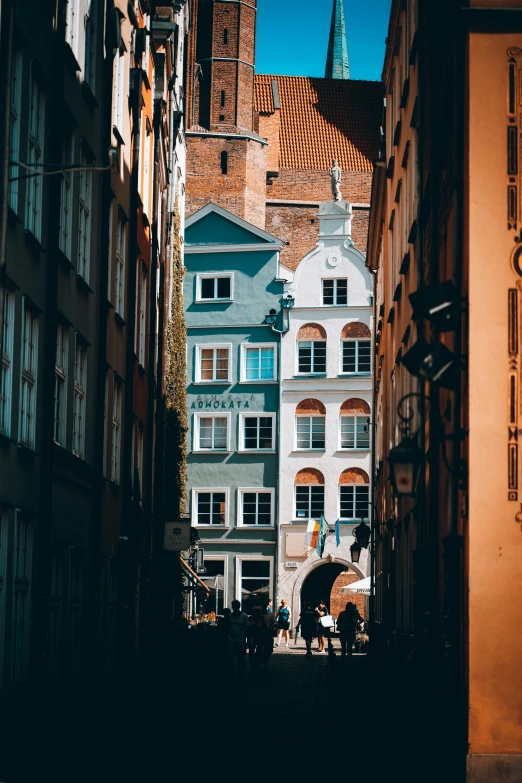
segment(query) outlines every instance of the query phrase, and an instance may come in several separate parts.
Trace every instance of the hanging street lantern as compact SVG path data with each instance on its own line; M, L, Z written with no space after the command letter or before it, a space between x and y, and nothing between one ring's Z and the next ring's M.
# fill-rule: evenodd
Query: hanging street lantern
M352 563L359 563L361 550L361 545L356 541L354 541L350 548L351 558Z
M424 462L424 454L421 448L417 444L415 438L404 438L402 442L397 446L391 449L387 459L390 467L390 478L397 497L415 497L421 468Z
M361 548L367 549L369 545L371 534L371 528L364 522L363 518L361 522L353 531L353 534L357 542Z

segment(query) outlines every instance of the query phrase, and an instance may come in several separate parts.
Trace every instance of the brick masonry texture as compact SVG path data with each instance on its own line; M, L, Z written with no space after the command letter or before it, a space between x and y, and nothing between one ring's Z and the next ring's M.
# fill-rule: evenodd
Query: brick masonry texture
M302 401L297 405L296 410L296 414L303 415L310 415L317 414L326 415L326 409L324 405L321 401L314 399L309 398Z
M353 322L348 324L343 328L341 333L341 337L346 338L370 338L371 334L370 330L366 324L355 322Z
M355 572L351 570L340 574L335 581L331 591L329 608L332 615L337 618L340 612L345 609L346 603L350 601L356 605L362 617L365 618L365 611L367 600L364 595L360 595L356 593L341 593L341 588L359 580L360 578Z
M349 468L343 471L339 479L339 484L369 484L370 482L368 475L365 471L359 468Z
M297 335L297 339L326 339L327 335L325 330L323 326L319 324L314 323L310 323L301 327L298 331Z
M348 414L370 414L370 408L367 402L359 398L352 398L347 400L341 405L340 412Z
M302 485L312 484L323 485L325 484L324 476L319 470L312 468L306 468L299 471L296 476L295 480L295 484Z

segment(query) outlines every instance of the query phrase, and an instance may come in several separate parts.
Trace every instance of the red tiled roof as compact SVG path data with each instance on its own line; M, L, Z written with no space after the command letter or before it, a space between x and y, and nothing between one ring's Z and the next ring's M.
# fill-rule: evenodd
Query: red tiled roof
M378 155L383 107L383 88L380 82L352 80L340 80L306 77L276 76L262 74L255 76L255 109L261 113L270 114L274 112L272 88L272 81L277 80L280 99L280 168L324 170L330 166L333 157L337 158L342 169L346 170L370 172Z

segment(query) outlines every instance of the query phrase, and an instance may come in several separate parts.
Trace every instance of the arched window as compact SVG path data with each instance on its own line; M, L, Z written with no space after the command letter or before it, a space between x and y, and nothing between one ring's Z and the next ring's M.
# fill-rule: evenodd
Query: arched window
M339 480L339 518L343 520L369 519L369 476L365 471L359 468L348 468L341 473Z
M326 410L324 404L318 400L314 399L305 399L298 404L296 408L296 450L325 450L325 418Z
M324 512L324 487L325 483L323 474L319 470L312 468L306 468L299 471L295 478L295 513L296 519L302 519L319 518Z
M314 323L309 323L300 328L297 335L298 374L326 374L326 331L321 325Z
M370 446L370 408L367 402L359 398L352 398L347 400L341 405L340 414L340 448L351 450L369 450Z
M342 373L353 374L371 374L371 332L367 325L360 322L351 322L344 327L341 333L341 369Z

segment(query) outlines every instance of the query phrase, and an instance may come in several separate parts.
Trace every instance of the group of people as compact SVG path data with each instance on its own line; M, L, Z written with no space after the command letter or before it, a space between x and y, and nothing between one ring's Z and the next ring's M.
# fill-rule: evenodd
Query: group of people
M291 619L291 612L286 599L282 599L278 611L274 613L271 598L265 606L254 606L250 617L241 610L241 603L237 600L232 601L232 609L224 609L223 624L227 639L227 657L229 672L233 673L234 661L236 661L239 677L244 670L247 648L253 676L268 664L275 645L289 647L289 634ZM317 653L324 654L325 638L329 638L331 629L335 625L324 601L320 600L314 610L311 601L305 601L296 629L296 633L300 630L306 645L306 656L312 656L312 642L315 637L318 642ZM342 657L351 656L357 632L362 628L363 621L355 604L348 602L344 610L338 616L336 625L340 636Z

